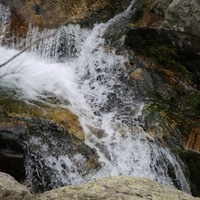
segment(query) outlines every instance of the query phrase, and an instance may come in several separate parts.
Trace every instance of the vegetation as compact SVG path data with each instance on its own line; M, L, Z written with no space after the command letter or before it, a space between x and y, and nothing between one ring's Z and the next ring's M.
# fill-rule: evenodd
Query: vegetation
M191 83L193 82L193 74L184 66L177 61L177 59L179 56L178 50L167 45L163 44L159 45L158 45L147 47L147 49L149 52L150 56L154 58L154 60L158 62L158 63L166 68L171 70L177 72L185 77L188 82Z
M165 42L161 40L165 40L163 39L154 39L159 36L154 30L150 29L151 30L145 29L137 29L135 30L131 30L127 35L126 42L136 53L137 54L146 56L150 58L157 64L161 66L162 66L162 68L170 70L175 73L181 78L183 78L189 82L191 85L194 81L194 74L188 70L186 66L182 65L180 61L181 59L182 54L181 53L177 48L173 47Z

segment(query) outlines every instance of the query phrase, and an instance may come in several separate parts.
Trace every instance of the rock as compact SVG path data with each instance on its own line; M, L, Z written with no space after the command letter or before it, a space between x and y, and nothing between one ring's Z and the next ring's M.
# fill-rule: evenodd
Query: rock
M52 189L57 185L57 187L65 185L71 184L72 180L69 175L71 173L75 173L80 179L87 174L99 167L98 157L95 151L87 146L84 142L84 134L78 120L78 117L67 110L49 106L35 102L35 105L28 104L22 101L9 96L5 96L1 90L0 105L1 103L0 112L1 117L0 124L0 171L8 173L15 177L19 181L24 181L25 178L31 192L40 192ZM61 166L58 168L55 167L56 162ZM65 177L65 180L61 180L61 177ZM55 177L58 177L55 184Z
M200 171L198 170L200 167L200 154L193 151L189 151L185 150L181 152L180 153L180 157L182 160L186 168L188 175L187 175L189 179L191 187L191 191L194 197L195 196L200 196L200 180L196 177L199 177L200 175Z
M190 183L192 194L196 196L200 196L199 181L195 177L199 176L196 169L200 167L199 156L199 150L200 146L199 133L200 127L199 123L200 115L200 94L198 78L195 78L196 74L191 73L180 61L179 57L184 59L184 55L179 52L179 50L169 45L170 43L170 39L166 34L167 32L171 32L171 30L167 30L143 27L134 27L127 32L125 43L134 50L134 53L129 55L130 62L132 65L132 70L130 73L129 85L133 86L137 85L138 94L148 99L143 110L142 119L142 123L145 131L159 142L161 146L165 145L169 146L172 152L181 159L184 164L183 170ZM134 59L135 53L142 64L136 67ZM140 73L140 79L135 78L136 72L142 69L142 73ZM196 161L191 161L192 157Z
M151 1L145 1L146 4L148 4L150 12L154 13L162 18L163 18L163 22L160 26L179 32L182 32L186 34L195 36L199 37L200 33L200 29L198 25L200 21L200 6L199 8L200 2L197 0L181 0L183 1L177 0L155 0Z
M143 69L139 68L132 72L132 75L131 73L130 77L135 79L138 80L142 81L143 79L141 75L142 71L142 70Z
M184 146L185 148L186 149L187 149L198 152L199 154L200 152L200 129L199 127L195 127L193 128L192 128L190 133L189 134Z
M98 200L102 199L104 200L119 199L140 200L144 199L145 200L150 199L154 200L159 199L166 200L170 199L177 200L181 200L185 199L190 200L197 200L200 198L195 198L190 195L183 192L177 190L171 187L162 185L154 181L143 178L127 177L107 177L92 181L86 183L81 185L73 185L56 189L46 192L42 194L34 195L29 195L27 188L26 188L18 183L11 177L5 174L0 173L0 193L1 197L4 197L4 200L19 200L55 200L59 199L60 200L75 199L79 200L86 199L93 199Z
M150 33L153 28L158 33L158 37L154 37L154 45L159 39L167 41L172 48L177 48L181 53L180 58L180 62L196 75L198 80L200 77L200 70L199 66L200 62L200 30L199 26L200 20L200 2L197 0L185 0L181 1L177 0L163 0L165 1L157 0L152 0L154 1L145 0L138 11L140 17L139 17L137 22L134 22L134 26L142 28L151 28Z
M15 37L16 42L19 38L26 36L27 32L29 26L38 27L40 31L46 28L56 28L62 25L65 25L66 21L74 17L77 17L77 20L72 20L72 23L76 23L82 21L83 26L92 26L98 22L104 22L108 20L116 14L123 11L129 4L130 0L117 1L107 0L102 1L100 0L85 0L81 1L75 0L69 0L65 1L59 0L54 1L50 0L46 1L39 0L22 1L24 0L0 0L0 3L4 5L9 7L11 11L11 22L7 26L7 37L10 38L10 36L14 34L16 38Z
M77 186L72 186L56 189L58 190L53 190L49 192L29 198L29 197L24 199L29 200L39 200L58 199L62 200L71 199L97 199L95 200L102 199L106 200L113 199L152 199L156 200L157 199L174 199L172 200L179 199L185 199L189 200L196 199L191 196L185 193L178 191L173 188L161 185L154 181L149 180L141 178L125 177L106 177L108 178L103 178L95 181L91 181L85 184Z
M5 173L0 172L0 199L5 200L21 200L27 196L30 196L29 190L23 185L19 184L14 178L9 175Z
M33 0L29 1L15 0L6 1L2 0L0 2L10 7L12 14L17 15L17 17L21 19L23 23L21 26L22 28L25 22L26 24L30 24L30 23L34 26L53 28L53 27L58 26L63 23L68 19L74 16L81 15L82 17L87 16L92 12L96 11L97 10L105 8L112 1L108 0L104 1L105 2L91 0L77 1L70 1L72 0L65 1L55 0L57 1L52 1L50 0L46 1L38 0L40 1Z
M199 25L200 21L200 2L197 0L181 0L183 1L177 0L173 0L169 5L165 12L165 20L163 26L164 26L179 32L183 32L189 35L191 35L199 37L200 35L200 29Z

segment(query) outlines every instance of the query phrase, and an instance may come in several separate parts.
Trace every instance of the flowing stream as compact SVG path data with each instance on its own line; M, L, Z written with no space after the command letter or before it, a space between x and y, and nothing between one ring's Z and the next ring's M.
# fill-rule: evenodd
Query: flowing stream
M56 178L60 180L64 184L78 184L91 179L115 175L144 177L152 179L168 185L177 186L184 191L190 193L190 189L182 171L179 163L167 148L160 147L156 142L149 142L147 133L143 129L139 121L144 104L144 102L137 100L137 93L120 80L120 77L123 73L123 67L127 60L125 56L116 54L115 49L104 50L109 42L104 39L104 36L111 27L124 22L134 13L134 0L129 8L123 13L116 16L105 24L98 24L91 30L82 28L78 25L70 25L60 27L56 34L50 38L42 40L0 69L0 83L1 87L12 89L15 91L17 96L25 101L32 100L47 102L53 96L60 100L59 107L68 109L77 115L85 133L85 143L96 150L99 156L99 160L101 167L98 171L83 177L80 172L73 170L69 171L67 178L62 172L63 161L68 168L72 168L74 162L66 155L61 155L58 159L50 155L44 155L45 162L52 170L56 171ZM19 52L17 48L25 44L28 45L33 41L40 37L53 33L56 30L46 30L41 33L35 28L30 27L26 39L10 47L3 46L2 43L6 31L5 26L9 19L9 11L6 7L0 6L0 31L1 35L0 40L0 65ZM38 144L39 151L45 153L48 149L46 144L42 144L40 139L33 137L29 143ZM91 129L100 130L102 135L98 136L92 133ZM173 171L176 181L170 177L169 168ZM32 177L28 164L26 168L28 176ZM82 159L81 155L76 155L74 159L78 161ZM123 35L121 41L123 44ZM56 188L56 179L54 182Z

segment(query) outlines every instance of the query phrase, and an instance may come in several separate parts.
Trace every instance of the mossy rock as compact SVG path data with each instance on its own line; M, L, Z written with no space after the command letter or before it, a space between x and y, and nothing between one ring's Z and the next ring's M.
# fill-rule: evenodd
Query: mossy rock
M191 84L195 85L195 84L199 86L198 75L196 66L197 64L196 60L200 58L193 53L184 49L184 50L174 45L173 44L173 39L170 37L175 37L176 33L172 31L163 29L150 28L140 27L133 27L127 32L127 36L125 41L126 45L130 46L137 54L146 56L153 59L154 62L161 66L165 69L171 70L172 72L176 73L176 76L187 81ZM194 57L194 62L190 61L188 57ZM184 55L188 54L188 56Z
M49 164L47 158L51 158L59 162L59 159L64 162L61 156L66 156L68 160L79 159L80 160L76 162L68 169L65 163L59 163L61 166L60 170L63 172L66 178L65 185L71 180L68 176L68 171L73 170L81 177L93 172L99 168L98 156L95 150L91 148L84 143L84 134L81 125L79 124L78 117L66 109L62 109L56 106L52 106L39 102L28 102L15 98L7 92L7 95L1 91L0 104L1 102L0 113L1 118L0 123L0 145L0 155L2 163L0 166L0 170L10 174L20 181L26 179L27 185L31 188L31 192L40 192L52 189L55 186L54 181L57 171L52 169L53 165ZM58 178L58 183L57 187L63 185L62 181ZM5 166L5 163L9 164L9 167ZM29 170L24 170L28 168Z

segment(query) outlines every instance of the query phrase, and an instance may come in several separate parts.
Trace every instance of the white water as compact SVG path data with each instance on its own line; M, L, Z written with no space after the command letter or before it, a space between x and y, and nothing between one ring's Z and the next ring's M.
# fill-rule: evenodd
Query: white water
M12 61L0 69L0 83L1 87L11 88L15 90L19 98L26 100L33 100L47 102L49 97L53 96L65 103L57 105L58 106L69 109L80 117L79 119L85 133L85 143L97 151L102 168L98 171L84 177L76 170L72 170L71 174L66 177L63 173L61 162L64 162L68 169L72 169L73 163L67 155L61 155L57 158L50 155L46 156L45 161L48 166L58 172L56 176L60 180L65 184L69 184L80 183L86 180L106 176L112 176L116 175L146 177L168 185L174 185L168 173L169 165L174 169L176 178L180 183L180 188L187 192L191 192L185 179L180 166L175 158L168 149L161 147L155 142L150 142L146 139L149 137L140 125L138 119L141 115L144 104L143 102L138 102L134 92L118 79L120 75L127 58L116 54L114 49L106 51L105 41L103 36L109 27L130 15L131 7L123 13L110 20L108 23L96 25L92 30L81 29L79 25L70 25L67 27L61 27L56 35L41 42L31 48L29 52L25 52ZM56 30L47 30L40 34L35 28L30 28L25 41L21 41L17 45L28 44L37 38L51 33ZM0 49L0 60L2 64L18 52L16 49L8 49L3 46ZM40 143L40 139L33 137L31 142L40 145L43 153L48 151L48 145ZM96 130L101 130L101 136L97 136L91 131L91 127ZM5 24L9 17L2 17L5 15L0 15L2 24ZM2 37L5 32L5 26L1 25L1 29ZM60 48L64 48L65 54L57 53ZM84 159L80 155L76 155L74 159ZM1 7L1 11L9 12L5 8ZM29 169L27 165L27 174Z

